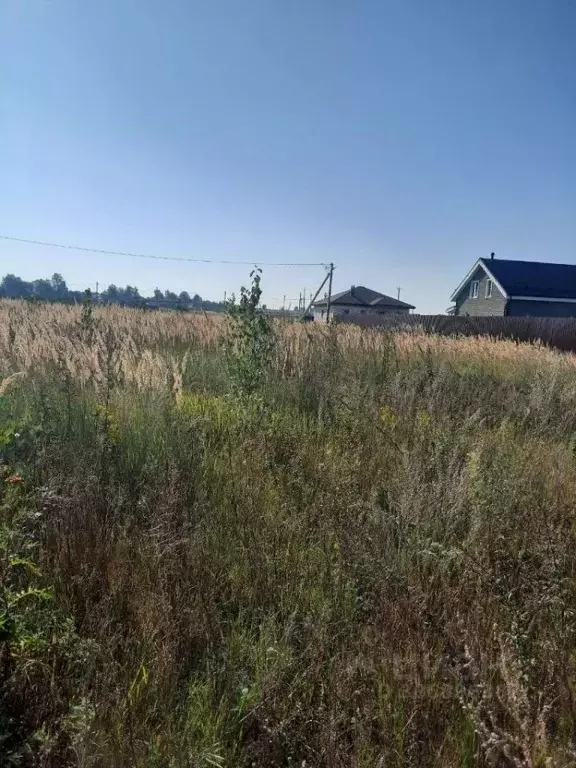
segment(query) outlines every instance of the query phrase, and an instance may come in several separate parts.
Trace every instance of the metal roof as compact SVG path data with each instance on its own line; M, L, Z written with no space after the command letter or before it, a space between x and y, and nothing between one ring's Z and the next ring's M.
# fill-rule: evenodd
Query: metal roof
M510 260L504 260L496 259L480 259L480 262L487 272L491 273L509 297L522 297L568 299L576 299L576 265Z
M390 307L408 309L414 309L415 307L407 303L365 287L363 286L354 286L347 290L333 295L331 299L331 304L336 306L340 305L374 307L382 307L386 306ZM324 298L315 302L314 306L327 306L327 299Z

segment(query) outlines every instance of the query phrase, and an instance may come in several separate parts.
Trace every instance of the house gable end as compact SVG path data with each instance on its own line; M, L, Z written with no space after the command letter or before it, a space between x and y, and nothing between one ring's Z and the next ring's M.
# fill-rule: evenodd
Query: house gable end
M508 299L500 290L498 286L480 263L456 296L454 311L456 315L483 316L505 316ZM471 286L476 283L473 290Z
M497 288L504 298L508 298L507 292L492 273L489 267L483 259L479 259L472 268L450 297L452 302L457 300L465 289L469 290L469 286L473 279L478 279L479 274L481 276L487 275L494 285Z

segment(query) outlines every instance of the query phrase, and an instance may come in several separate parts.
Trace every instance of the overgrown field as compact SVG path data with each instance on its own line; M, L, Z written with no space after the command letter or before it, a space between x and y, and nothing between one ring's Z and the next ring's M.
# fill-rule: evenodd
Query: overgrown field
M495 766L537 768L576 765L576 358L535 346L472 338L448 338L347 327L275 325L272 338L257 312L230 321L202 316L0 302L0 766L60 766L404 768Z

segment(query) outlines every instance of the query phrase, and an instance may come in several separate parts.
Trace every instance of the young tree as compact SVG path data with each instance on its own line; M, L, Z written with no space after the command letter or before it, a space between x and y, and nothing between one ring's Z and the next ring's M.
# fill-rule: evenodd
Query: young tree
M252 395L262 386L267 376L272 358L274 343L274 333L265 307L260 302L262 293L261 284L261 270L256 268L250 273L251 283L250 287L242 286L239 300L233 295L227 306L228 317L230 321L226 346L233 389L240 395Z

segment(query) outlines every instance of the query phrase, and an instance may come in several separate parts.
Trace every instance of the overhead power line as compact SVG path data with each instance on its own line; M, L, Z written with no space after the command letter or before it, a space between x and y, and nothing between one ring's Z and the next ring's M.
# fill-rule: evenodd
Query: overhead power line
M64 244L41 241L4 235L0 234L0 239L10 241L30 244L48 247L108 255L157 260L185 262L212 264L263 266L292 267L322 266L326 267L330 265L324 263L317 263L303 262L299 263L252 261L214 260L185 257L165 256L108 250Z

